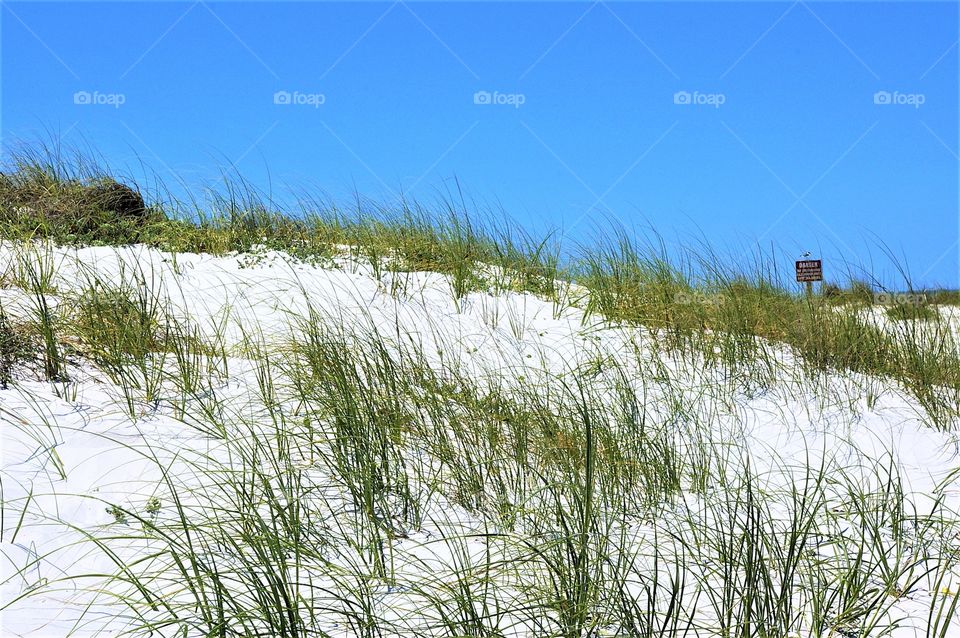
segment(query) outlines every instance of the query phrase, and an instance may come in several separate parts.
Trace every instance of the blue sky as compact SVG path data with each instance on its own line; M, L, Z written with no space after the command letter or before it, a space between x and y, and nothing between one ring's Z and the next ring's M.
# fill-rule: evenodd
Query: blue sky
M917 284L960 286L958 191L958 5L954 3L733 3L502 3L7 2L2 7L0 124L4 152L16 143L62 135L66 143L93 145L112 165L136 174L142 163L167 182L201 187L231 164L254 183L284 198L290 189L308 188L348 205L354 192L386 202L403 193L428 202L459 184L479 206L502 210L537 233L554 226L580 242L616 223L639 229L651 224L671 242L704 236L724 253L774 244L789 258L807 249L824 258L828 277L848 261L891 273L880 245L903 257Z

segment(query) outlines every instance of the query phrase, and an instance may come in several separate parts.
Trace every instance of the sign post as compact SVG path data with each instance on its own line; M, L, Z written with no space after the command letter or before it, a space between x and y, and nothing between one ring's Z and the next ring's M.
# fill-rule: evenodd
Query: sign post
M812 287L813 282L823 281L822 270L822 260L798 260L796 263L796 278L797 282L805 283L807 296L811 297L813 292Z

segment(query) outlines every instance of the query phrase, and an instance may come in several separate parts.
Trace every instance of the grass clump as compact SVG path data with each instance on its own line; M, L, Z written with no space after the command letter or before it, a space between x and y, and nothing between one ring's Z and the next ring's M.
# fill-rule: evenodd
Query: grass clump
M927 290L923 292L931 304L940 305L960 306L960 290L936 288Z
M874 303L876 294L873 286L862 279L852 278L845 287L835 283L826 282L821 286L820 297L838 306L866 306Z
M17 365L32 358L32 349L30 341L25 331L11 322L0 305L0 389L7 389L13 378L12 374Z
M12 260L13 281L27 293L29 301L29 323L32 334L36 335L42 346L44 374L49 381L66 380L66 355L60 340L62 324L62 319L57 300L53 295L56 291L53 282L58 266L53 256L53 246L49 244L38 245L29 244L17 248Z
M141 360L151 353L164 348L166 331L154 298L143 288L126 289L109 287L100 281L96 281L80 295L72 325L88 354L97 362L119 367L125 359Z
M89 271L85 285L73 301L75 306L67 321L68 328L79 341L79 349L86 354L123 388L129 413L135 417L140 402L156 407L165 376L164 365L171 351L180 372L192 376L184 366L195 362L196 345L167 319L168 315L158 281L148 278L141 267L128 268L121 263L118 281L104 279Z
M907 303L898 303L886 308L884 312L889 319L896 321L933 321L938 318L938 314L935 308L925 304Z

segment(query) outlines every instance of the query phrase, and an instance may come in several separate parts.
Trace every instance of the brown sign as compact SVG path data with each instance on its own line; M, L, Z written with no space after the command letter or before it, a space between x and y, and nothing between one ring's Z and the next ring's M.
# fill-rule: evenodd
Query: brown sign
M796 263L796 280L799 282L814 282L823 280L822 269L822 260L798 260Z

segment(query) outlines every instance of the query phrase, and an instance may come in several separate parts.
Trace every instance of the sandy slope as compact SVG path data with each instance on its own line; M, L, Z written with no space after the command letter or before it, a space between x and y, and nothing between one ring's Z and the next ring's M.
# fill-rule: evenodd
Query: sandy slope
M213 336L223 321L228 343L237 346L245 335L262 334L265 341L282 339L311 306L340 326L362 333L374 330L400 347L417 349L431 365L458 366L479 380L489 376L505 386L542 384L605 355L614 356L636 370L638 384L657 350L650 346L655 337L642 330L599 325L576 308L559 309L529 294L473 294L454 302L446 277L431 273L410 273L403 281L377 280L368 264L346 257L322 267L296 262L279 253L261 253L257 258L169 255L139 247L58 249L56 288L65 299L92 270L102 277L119 277L137 267L170 298L173 308ZM105 502L139 507L157 491L161 476L154 455L187 484L195 467L184 460L196 450L218 457L218 442L183 424L170 407L145 405L135 422L124 412L120 390L88 363L74 362L69 383L56 385L34 379L27 371L13 388L0 391L0 474L5 505L2 522L0 602L5 604L32 588L65 575L114 573L117 565L84 536L116 524ZM784 381L782 386L741 393L734 410L707 409L716 438L742 442L772 485L780 485L813 458L823 457L848 467L893 453L912 502L926 508L935 493L944 493L946 508L960 511L960 492L951 474L960 464L955 435L928 428L917 405L890 384L850 374L805 382ZM0 633L4 636L114 635L126 625L124 606L96 592L99 575L15 602L1 614ZM451 560L450 548L438 540L442 527L479 528L478 520L436 495L428 511L443 523L430 522L394 544L398 562L411 578ZM255 385L252 364L241 356L230 361L230 375L216 390L240 407ZM922 635L929 593L920 588L892 606L895 613L913 617L892 633L896 636ZM720 382L695 362L663 361L676 381L690 390ZM402 593L385 588L377 592L382 611L417 631ZM0 300L10 315L27 315L30 302L21 290L3 289ZM132 542L124 550L131 561L150 549ZM881 389L875 405L867 408L866 388ZM324 629L334 635L350 634L333 620ZM0 252L0 266L11 258L10 246ZM632 531L642 543L643 525ZM653 382L650 396L664 391ZM19 514L30 497L22 523Z

